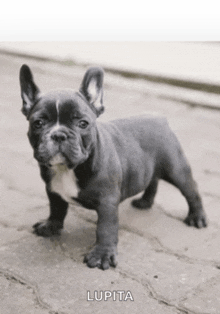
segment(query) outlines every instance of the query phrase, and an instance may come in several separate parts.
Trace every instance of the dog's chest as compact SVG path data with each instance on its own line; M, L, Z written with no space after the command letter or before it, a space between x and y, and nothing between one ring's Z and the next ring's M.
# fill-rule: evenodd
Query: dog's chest
M74 172L72 169L68 169L67 166L63 165L57 165L53 167L53 176L51 182L50 189L51 187L51 192L54 192L60 195L63 199L69 203L74 203L74 201L71 197L77 197L79 190L77 184L77 180L75 176Z

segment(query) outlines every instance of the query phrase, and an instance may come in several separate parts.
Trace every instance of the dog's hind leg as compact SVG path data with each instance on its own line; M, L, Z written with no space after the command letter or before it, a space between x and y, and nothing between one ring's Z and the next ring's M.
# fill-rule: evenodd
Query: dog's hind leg
M186 199L187 203L188 203L189 209L188 215L185 220L185 223L190 226L194 226L198 228L206 227L207 223L206 216L203 207L201 198L197 188L197 185L193 178L190 166L189 166L185 157L181 149L179 147L178 154L175 154L176 157L178 156L178 158L170 158L170 163L164 179L178 188Z
M157 191L158 183L158 179L157 177L153 177L150 183L146 189L144 193L141 198L137 199L135 199L132 201L132 205L137 208L142 209L146 209L150 208L153 204L155 196Z

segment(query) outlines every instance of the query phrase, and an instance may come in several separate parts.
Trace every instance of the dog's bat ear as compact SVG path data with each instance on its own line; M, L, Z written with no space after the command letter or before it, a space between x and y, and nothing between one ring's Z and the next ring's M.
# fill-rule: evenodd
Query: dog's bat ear
M30 112L35 103L39 96L40 92L38 88L35 84L33 78L33 76L30 69L27 65L23 64L20 70L20 81L21 93L21 97L23 101L22 113L28 118Z
M81 84L80 91L85 97L89 103L90 106L96 113L98 117L104 111L103 100L103 84L104 72L102 68L98 67L90 67L86 72L84 76L83 80Z

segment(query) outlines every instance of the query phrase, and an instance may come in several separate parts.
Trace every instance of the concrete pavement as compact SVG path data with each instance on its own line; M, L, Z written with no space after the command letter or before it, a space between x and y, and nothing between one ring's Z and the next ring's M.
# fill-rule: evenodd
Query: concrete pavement
M117 313L178 314L182 313L195 314L220 314L220 211L220 148L219 144L220 132L220 111L197 107L190 107L183 103L163 98L158 94L151 91L151 87L148 82L106 73L104 99L107 112L99 119L106 120L138 114L148 111L155 111L166 116L179 139L191 164L195 178L199 186L209 221L209 228L201 230L188 227L182 222L187 213L186 202L177 190L162 181L153 208L148 211L139 211L131 207L129 199L120 205L119 259L118 267L104 272L100 270L87 268L82 262L83 256L95 241L96 217L94 212L78 207L70 208L61 237L43 239L32 234L32 225L40 219L46 218L48 214L48 203L37 165L32 156L32 152L26 136L28 123L20 112L21 104L18 76L20 65L27 62L32 69L39 87L45 91L55 88L68 87L78 88L85 70L84 66L68 66L61 64L0 54L0 97L1 115L0 119L1 143L0 159L1 171L0 178L1 198L0 221L0 310L2 314L27 314ZM113 296L105 301L102 297L106 291ZM125 298L128 291L133 298Z

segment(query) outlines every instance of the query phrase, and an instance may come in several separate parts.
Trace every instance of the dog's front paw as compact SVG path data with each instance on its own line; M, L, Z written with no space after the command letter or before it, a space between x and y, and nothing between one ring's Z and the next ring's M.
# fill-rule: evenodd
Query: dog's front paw
M184 221L187 225L192 226L199 228L202 228L207 226L207 219L205 214L204 211L200 211L199 213L193 213L188 215Z
M60 234L60 230L63 228L63 224L62 223L58 221L54 221L46 220L47 221L43 221L36 223L37 224L33 225L34 233L38 235L38 236L49 237L53 235L57 235Z
M97 245L91 252L86 255L84 259L84 263L86 263L88 267L92 268L97 267L101 269L105 270L109 269L110 266L115 267L117 266L117 256L116 247L114 246L107 246Z

